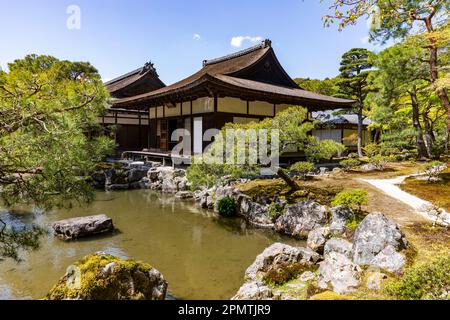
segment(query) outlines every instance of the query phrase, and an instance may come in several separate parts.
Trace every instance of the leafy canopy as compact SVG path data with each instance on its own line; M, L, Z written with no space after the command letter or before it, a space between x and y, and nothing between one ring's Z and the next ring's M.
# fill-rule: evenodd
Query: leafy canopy
M9 72L0 71L0 196L2 204L9 207L19 204L27 204L49 209L54 206L69 207L75 203L84 203L93 199L93 190L82 177L110 152L113 146L113 141L103 136L91 137L90 133L98 129L98 118L106 109L109 96L96 69L88 63L63 61L50 56L29 55L8 65ZM43 233L40 229L23 230L13 229L0 219L0 258L9 257L18 260L18 249L35 249L38 245L37 239Z

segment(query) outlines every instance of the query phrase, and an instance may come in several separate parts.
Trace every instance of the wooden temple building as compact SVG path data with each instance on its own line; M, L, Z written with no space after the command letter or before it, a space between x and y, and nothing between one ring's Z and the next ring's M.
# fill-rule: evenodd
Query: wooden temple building
M114 98L109 114L102 119L104 124L118 124L120 128L116 135L120 150L143 150L157 152L168 152L179 142L170 140L171 134L175 129L184 128L189 130L194 153L201 153L207 142L203 142L203 134L207 129L214 128L221 129L227 122L244 123L274 116L279 112L291 106L302 106L307 108L309 112L351 107L354 101L331 97L302 90L285 71L277 58L269 40L265 40L259 45L220 58L203 61L203 67L196 73L167 87L159 79L153 65L148 64L142 68L108 82L107 86Z

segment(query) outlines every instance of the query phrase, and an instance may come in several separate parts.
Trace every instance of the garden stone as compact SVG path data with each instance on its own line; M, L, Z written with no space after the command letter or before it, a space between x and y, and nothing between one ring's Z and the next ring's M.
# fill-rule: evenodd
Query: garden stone
M232 300L272 300L274 295L271 288L259 281L253 281L244 283L235 296L230 299Z
M52 224L52 227L56 236L63 240L70 240L94 235L98 234L112 231L114 229L112 219L102 213L101 215L73 218L57 221Z
M325 289L330 289L339 294L346 294L355 291L360 284L360 279L362 275L362 271L360 267L344 255L337 252L330 252L325 258L325 260L319 263L320 266L318 272L318 279L317 283L320 288Z
M328 255L332 252L334 252L339 253L344 255L351 260L352 256L352 243L346 240L338 238L333 238L329 240L325 243L324 250L324 257Z
M366 285L368 289L372 290L377 291L381 290L381 284L383 279L387 278L388 277L384 274L379 272L373 272L368 275L367 281Z
M352 249L354 262L360 265L370 265L375 257L388 246L391 246L395 251L399 251L403 249L407 248L408 243L404 235L397 224L393 221L388 219L381 213L373 213L366 216L357 228L355 232L353 245ZM392 249L388 249L376 262L380 262L385 254L389 254Z
M330 228L328 227L322 227L312 230L309 234L307 240L307 247L319 253L323 253L324 247L330 235Z
M354 212L349 208L345 206L336 206L338 207L333 207L331 210L331 217L332 219L330 227L331 232L334 236L338 236L343 234L345 232L346 226L346 221L355 217Z
M403 268L406 262L404 256L396 251L392 245L388 245L379 253L371 260L370 265L375 266L393 273L400 272Z
M245 273L246 280L257 280L263 276L266 272L275 267L282 265L298 263L309 265L313 265L320 259L320 255L310 249L301 247L295 247L285 244L279 243L275 243L268 247L259 255L256 258L252 265L248 267Z
M328 221L328 216L326 208L316 202L310 201L305 202L300 202L286 207L285 213L276 220L275 227L276 231L298 238L306 238L311 230L325 225Z

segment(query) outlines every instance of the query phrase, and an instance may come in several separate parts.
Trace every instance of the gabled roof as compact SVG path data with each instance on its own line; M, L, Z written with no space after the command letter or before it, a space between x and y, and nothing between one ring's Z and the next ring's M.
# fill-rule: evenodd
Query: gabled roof
M165 87L165 84L160 80L155 68L152 63L148 62L144 66L114 79L105 83L107 88L113 97L118 98L132 97L137 95L146 93Z
M282 67L277 58L269 40L265 40L261 44L220 58L209 60L204 60L202 69L187 78L168 86L149 92L131 97L114 100L114 107L125 107L140 105L146 108L152 105L157 105L166 102L175 102L186 101L186 99L215 94L222 96L233 95L255 100L262 97L275 103L284 103L299 104L306 103L317 106L318 111L327 107L348 107L353 104L352 100L341 99L317 94L303 90L293 81Z

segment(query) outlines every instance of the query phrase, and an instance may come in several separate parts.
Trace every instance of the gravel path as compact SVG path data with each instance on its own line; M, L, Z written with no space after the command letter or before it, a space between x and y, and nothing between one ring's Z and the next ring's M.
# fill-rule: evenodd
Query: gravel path
M416 212L429 221L438 223L442 225L450 225L450 213L449 213L442 209L438 219L437 219L435 210L433 210L433 205L429 202L408 193L402 190L397 186L410 176L401 176L391 179L359 179L371 185L382 191L391 197L396 199L402 202L407 204L415 210Z

